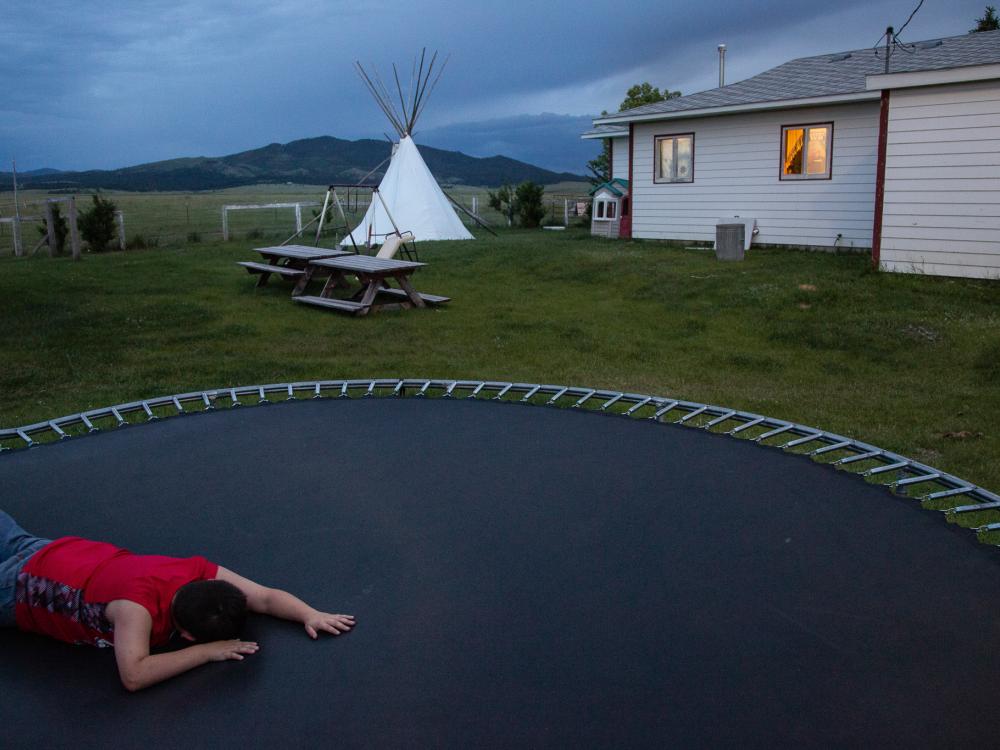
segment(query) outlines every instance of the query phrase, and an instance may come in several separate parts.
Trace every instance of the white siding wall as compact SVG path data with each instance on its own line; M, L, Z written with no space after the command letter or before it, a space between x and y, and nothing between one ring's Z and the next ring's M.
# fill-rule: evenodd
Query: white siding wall
M629 175L628 162L628 138L627 137L615 138L611 139L612 149L612 171L611 178L621 178L627 180Z
M886 270L975 277L1000 277L1000 80L891 91L881 254L879 259Z
M636 124L633 157L633 237L682 240L714 240L716 219L735 215L757 219L759 230L755 243L821 246L834 246L838 233L843 234L838 246L870 248L872 239L879 103L875 101L842 105ZM781 126L821 122L834 123L832 177L828 180L779 181ZM694 182L656 185L653 181L654 135L695 132Z

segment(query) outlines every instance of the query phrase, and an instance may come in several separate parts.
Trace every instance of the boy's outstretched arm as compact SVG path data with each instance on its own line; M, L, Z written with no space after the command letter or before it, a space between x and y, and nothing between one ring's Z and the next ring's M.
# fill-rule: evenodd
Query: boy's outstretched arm
M126 600L116 600L108 604L106 614L115 626L114 646L116 661L122 683L127 690L134 692L212 661L241 660L247 655L256 653L258 645L253 642L234 640L197 644L177 651L153 655L149 653L152 618L148 611L137 603Z
M255 612L302 623L310 637L317 638L320 630L335 635L348 631L355 625L354 616L320 612L286 591L265 587L259 584L220 566L216 578L235 585L246 595L249 610Z

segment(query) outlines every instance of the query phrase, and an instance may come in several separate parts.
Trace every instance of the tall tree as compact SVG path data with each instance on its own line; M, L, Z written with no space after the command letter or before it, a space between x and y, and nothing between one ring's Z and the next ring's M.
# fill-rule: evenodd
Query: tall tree
M971 32L991 31L1000 29L1000 18L997 14L996 7L987 5L983 17L976 19L976 28L972 29Z

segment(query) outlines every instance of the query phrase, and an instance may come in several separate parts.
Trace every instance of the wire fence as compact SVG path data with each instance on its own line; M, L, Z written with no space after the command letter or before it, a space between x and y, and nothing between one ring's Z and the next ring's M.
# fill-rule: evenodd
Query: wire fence
M322 203L325 187L301 186L255 186L211 192L173 193L105 193L123 213L127 247L171 246L223 240L223 206L236 204ZM295 211L290 208L265 208L228 212L228 233L231 240L255 239L284 240L296 231ZM69 195L24 190L19 196L22 246L27 254L40 248L45 233L44 202ZM582 192L578 194L568 193L546 194L544 201L546 213L542 224L558 226L585 222L590 199ZM489 192L485 189L449 188L448 193L467 210L495 227L507 227L508 217L489 205ZM370 201L370 191L356 191L342 197L346 214L353 227L360 223ZM0 221L0 256L14 254L13 223ZM333 224L323 230L322 242L336 242L343 234L342 220L336 215ZM0 220L15 217L15 208L11 192L0 195ZM302 224L308 224L321 210L317 205L301 207ZM91 203L91 193L75 193L78 210L85 211ZM303 243L315 239L314 229L307 227L303 233ZM476 223L460 210L459 217L472 228Z

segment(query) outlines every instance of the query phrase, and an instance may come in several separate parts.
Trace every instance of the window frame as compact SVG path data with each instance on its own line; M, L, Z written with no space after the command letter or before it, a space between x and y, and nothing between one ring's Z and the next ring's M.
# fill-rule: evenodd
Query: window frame
M695 180L695 157L696 153L694 132L682 132L678 133L660 134L653 137L653 154L652 175L654 184L692 184ZM660 154L660 143L664 140L681 138L683 137L690 137L691 141L691 167L689 179L664 179L657 176L659 166Z
M595 206L594 217L597 220L605 220L605 205L606 201L604 199L600 199L595 202Z
M605 219L610 220L617 220L617 201L612 200L606 202L605 213Z
M779 132L779 156L778 173L779 181L796 181L831 180L833 175L833 161L834 121L823 121L822 122L800 123L781 125ZM808 128L824 127L828 128L827 151L827 168L825 173L810 175L805 171L808 154ZM802 174L784 174L784 168L786 149L786 143L787 131L801 128L804 132L803 141L803 160L804 170Z

